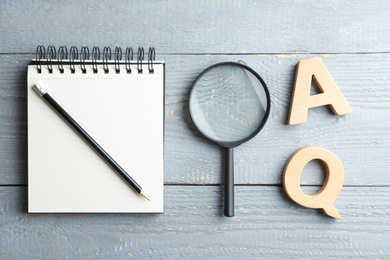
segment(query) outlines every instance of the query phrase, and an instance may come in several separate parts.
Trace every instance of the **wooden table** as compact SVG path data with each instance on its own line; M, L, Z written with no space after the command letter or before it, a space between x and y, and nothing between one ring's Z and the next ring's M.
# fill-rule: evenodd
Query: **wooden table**
M15 259L52 258L56 259L95 258L199 258L338 259L357 257L388 259L390 254L390 40L390 4L386 1L282 1L235 1L231 0L173 1L58 1L0 0L0 11L0 258ZM26 68L39 44L59 46L133 46L156 46L157 59L166 61L165 170L165 214L27 214L27 161ZM217 145L205 140L196 130L188 115L188 97L192 81L206 67L221 61L235 61L242 60L262 75L272 94L272 115L264 130L253 139L235 150L236 215L232 218L223 218L222 151ZM320 146L333 152L339 157L345 168L344 188L334 205L344 219L336 221L317 210L304 208L291 201L284 192L281 181L282 171L287 159L295 150L310 145ZM286 125L296 63L311 56L321 58L353 109L353 113L346 116L334 116L327 107L309 109L307 123L293 126ZM320 163L313 161L305 169L301 177L302 188L307 193L315 193L323 183L324 175Z

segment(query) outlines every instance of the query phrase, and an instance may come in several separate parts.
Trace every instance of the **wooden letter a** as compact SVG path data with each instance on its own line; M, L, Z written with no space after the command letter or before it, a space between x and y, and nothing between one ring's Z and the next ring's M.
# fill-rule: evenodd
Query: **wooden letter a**
M337 115L342 115L352 113L352 110L348 103L327 70L325 66L319 58L311 58L309 59L299 61L297 67L289 117L288 124L291 125L303 123L307 120L307 110L310 108L322 106L329 104L333 112ZM310 91L312 79L313 79L322 93L314 95L310 95Z

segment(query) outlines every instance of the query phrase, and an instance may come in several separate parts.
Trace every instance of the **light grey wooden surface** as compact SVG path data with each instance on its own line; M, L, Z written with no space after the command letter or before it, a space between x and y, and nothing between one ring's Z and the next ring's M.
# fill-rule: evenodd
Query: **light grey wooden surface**
M93 0L61 1L50 0L43 3L37 0L23 0L17 1L1 0L1 21L0 34L8 36L0 38L0 53L29 52L39 44L54 45L64 44L68 46L72 45L103 46L151 45L156 46L158 53L284 53L288 52L297 53L381 52L390 50L388 28L388 17L390 6L387 1L363 0L346 2L334 0L319 1L287 0L264 1L218 0L206 0L160 1L156 0L136 1L107 0L98 2Z
M94 258L108 259L121 257L166 258L222 258L309 259L348 259L356 256L388 259L390 243L390 212L388 187L344 187L339 198L335 204L344 219L336 220L327 217L317 210L303 208L288 200L281 186L263 187L254 186L236 187L236 216L232 218L222 217L222 187L188 187L166 186L165 191L165 214L26 214L27 187L5 187L1 189L0 196L2 207L0 208L2 229L0 243L2 258L31 259L36 257L57 259ZM312 191L314 187L310 187L307 192Z
M331 150L340 158L346 170L345 185L390 185L390 174L384 174L390 170L389 140L386 134L390 132L390 86L390 77L385 77L390 65L390 54L345 55L318 55L323 61L339 86L354 111L351 115L335 116L326 107L311 109L308 113L308 122L293 127L286 125L295 70L295 65L299 60L309 58L315 55L293 55L191 55L185 56L161 55L157 56L166 62L166 74L165 155L165 184L221 184L222 150L216 145L202 138L193 125L188 113L187 101L192 81L207 66L221 61L242 60L259 72L264 78L270 89L273 105L270 119L262 132L252 140L235 149L235 158L236 184L280 184L283 167L289 156L300 147L315 145ZM3 184L27 184L26 95L26 67L34 55L2 55L0 59L0 70L4 73L2 77L2 100L0 110L4 118L2 140L7 148L0 153L0 165L3 170L0 179ZM321 168L312 162L305 170L318 174L307 174L302 180L303 184L317 185L322 183ZM378 173L383 173L380 179Z
M390 32L390 4L386 1L171 1L0 1L0 214L0 259L67 258L159 257L164 258L259 258L349 258L357 256L388 259L390 254L389 234L390 164L389 136L390 132ZM165 213L161 215L129 214L89 214L85 215L49 214L27 214L27 163L26 68L38 44L90 46L156 46L158 59L166 61L165 168ZM192 81L206 67L218 62L242 60L261 74L270 89L273 104L271 118L263 131L255 138L235 150L236 191L236 215L233 219L222 218L222 149L199 136L188 115L188 96ZM343 217L341 221L328 218L319 211L303 208L288 199L281 186L282 170L287 159L295 150L308 145L321 146L335 153L343 163L345 170L345 185L335 205ZM326 107L310 109L307 123L295 126L286 126L296 62L311 57L321 57L354 111L350 116L335 116ZM324 178L321 165L311 161L300 178L305 192L313 193L320 188Z

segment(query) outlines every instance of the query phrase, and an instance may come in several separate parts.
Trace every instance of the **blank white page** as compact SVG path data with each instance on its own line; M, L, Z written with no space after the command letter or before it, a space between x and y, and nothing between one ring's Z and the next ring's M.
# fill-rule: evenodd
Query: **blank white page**
M73 75L68 65L64 65L65 70L63 74L53 64L53 73L49 73L47 67L42 65L42 73L38 73L35 65L28 65L28 209L29 213L42 212L82 213L103 212L119 213L134 212L163 213L163 183L164 87L164 66L161 61L154 65L154 74L150 74L147 65L143 65L143 74L138 74L136 65L132 65L132 74L127 74L124 65L121 65L121 73L117 75L113 65L109 67L109 73L105 75L102 65L98 65L98 74L93 74L91 65L86 65L87 73L83 74L78 65ZM89 144L42 98L32 88L36 83L40 84L78 123L136 182L140 184L151 201L148 201L133 190Z

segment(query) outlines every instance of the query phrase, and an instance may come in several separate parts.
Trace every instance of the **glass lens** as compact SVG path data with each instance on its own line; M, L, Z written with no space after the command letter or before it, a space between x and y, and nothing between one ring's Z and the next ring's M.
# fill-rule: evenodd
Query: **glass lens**
M246 139L256 131L265 119L267 107L267 98L265 90L261 82L253 73L237 64L222 64L214 67L208 70L199 77L194 84L189 103L192 119L199 130L208 138L221 144L229 142L241 142Z

